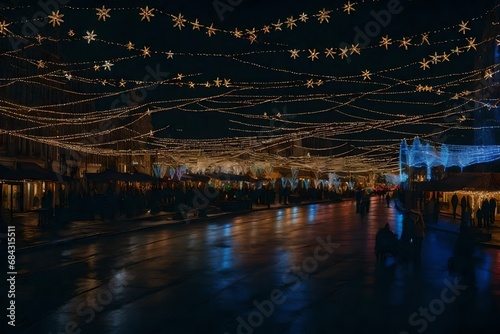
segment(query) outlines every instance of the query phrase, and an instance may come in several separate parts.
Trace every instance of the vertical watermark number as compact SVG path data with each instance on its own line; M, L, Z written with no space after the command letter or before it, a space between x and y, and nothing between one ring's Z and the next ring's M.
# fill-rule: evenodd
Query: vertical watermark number
M7 296L8 304L7 311L8 325L15 327L15 323L16 307L15 303L16 281L16 254L15 256L16 248L16 243L15 226L8 226L7 239L7 250L8 254L7 259L8 264L7 279L8 285Z

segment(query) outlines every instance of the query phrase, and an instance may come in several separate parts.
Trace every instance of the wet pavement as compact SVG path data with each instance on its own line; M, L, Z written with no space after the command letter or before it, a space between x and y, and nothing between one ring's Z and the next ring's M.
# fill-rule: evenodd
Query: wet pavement
M24 250L18 256L16 333L318 333L498 333L500 328L500 253L498 249L478 248L476 255L475 285L460 281L448 273L447 262L457 238L456 234L429 229L423 243L422 259L420 263L396 261L389 257L385 263L377 263L373 251L376 231L388 221L398 235L402 228L402 215L392 207L386 208L385 201L373 196L369 214L363 218L356 214L353 202L317 204L251 212L240 215L224 216L195 224L177 224L96 238L91 238Z

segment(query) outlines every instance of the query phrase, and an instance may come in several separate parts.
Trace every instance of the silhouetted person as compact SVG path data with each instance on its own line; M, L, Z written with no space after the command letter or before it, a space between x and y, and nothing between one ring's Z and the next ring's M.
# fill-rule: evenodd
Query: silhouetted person
M469 283L474 284L475 280L474 265L473 255L475 251L475 242L472 234L470 229L466 228L460 232L455 245L453 255L454 255L450 270L457 272L463 276Z
M493 224L495 220L496 208L496 202L495 198L492 197L490 200L489 204L490 212L490 219L489 223L492 224Z
M362 202L364 203L366 212L369 212L370 204L370 195L366 194L363 197Z
M362 199L359 205L358 211L356 212L359 212L362 219L363 218L364 218L366 211L366 204L364 200L365 199Z
M355 191L356 207L356 213L358 213L360 209L360 206L362 201L363 195L362 193L359 189Z
M473 225L472 218L472 210L470 207L466 207L466 209L462 217L460 229L462 230L463 229L468 228Z
M290 187L286 187L284 190L284 204L290 204L290 199L291 189Z
M376 240L375 249L377 260L385 261L387 252L394 255L398 255L398 241L397 237L390 228L389 224L387 222L383 228L379 229L376 236Z
M390 204L391 198L389 193L387 193L386 197L387 207L390 207Z
M452 196L451 200L453 211L453 218L456 219L456 212L458 204L458 197L456 193Z
M479 225L476 225L480 228L482 227L482 223L483 215L481 208L478 208L476 212L477 224Z
M490 216L490 205L488 200L486 198L483 202L481 207L483 216L484 226L485 227L487 228L489 224Z
M414 235L413 237L415 242L416 260L418 262L420 261L422 246L423 240L425 237L425 225L421 215L419 215L415 223L414 228Z
M464 216L466 207L467 205L467 201L466 196L463 196L461 200L461 215Z

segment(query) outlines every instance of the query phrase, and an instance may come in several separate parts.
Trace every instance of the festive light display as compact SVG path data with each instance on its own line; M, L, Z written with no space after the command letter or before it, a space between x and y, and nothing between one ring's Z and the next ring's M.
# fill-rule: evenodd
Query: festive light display
M500 145L477 146L461 145L451 145L443 144L436 148L427 143L423 145L418 137L413 140L413 145L408 146L405 140L402 141L400 148L400 170L402 175L405 166L412 167L427 167L427 180L431 179L430 168L437 166L442 166L445 168L456 166L463 168L471 165L495 161L500 159Z
M324 26L336 23L336 15L355 15L365 10L369 12L376 1L347 2L335 9L322 8L315 12L290 15L267 23L261 28L238 27L229 30L190 17L185 13L171 13L146 5L128 8L103 5L96 8L62 6L45 17L49 26L37 35L22 35L21 22L11 19L0 21L0 39L24 38L28 44L21 48L3 51L0 56L36 70L36 74L18 74L0 78L0 87L36 86L69 96L65 101L32 105L6 100L0 101L0 113L21 126L0 129L1 134L76 152L114 156L155 155L165 163L153 166L154 176L165 174L167 166L174 166L169 171L171 178L181 178L186 171L200 173L217 169L240 174L249 172L256 177L267 177L277 167L292 167L292 177L287 180L293 188L299 183L293 170L305 169L317 172L315 183L321 173L401 170L400 179L406 178L401 164L430 168L437 165L466 167L471 164L490 161L483 156L499 157L494 148L461 148L442 144L440 153L433 148L437 138L451 130L477 130L469 115L477 110L498 108L498 99L483 99L484 93L498 86L499 63L466 71L452 69L443 75L432 71L456 63L487 45L500 43L500 36L483 37L482 31L474 31L473 23L485 19L498 5L475 17L457 19L456 24L411 35L386 35L365 45L356 42L337 47L317 44L304 49L296 40L269 43L264 36L272 33L275 38L288 29L292 38L298 29L306 29L308 23ZM144 25L159 23L183 34L200 32L200 38L222 39L221 35L248 40L249 51L229 47L226 51L187 52L172 44L160 49L145 38L135 39L131 36L110 38L113 21L131 13ZM156 137L168 127L134 133L125 138L111 138L151 117L173 111L194 114L217 113L230 117L230 130L238 133L238 137L194 140ZM98 55L84 60L39 59L22 50L54 45L110 49L102 59ZM254 70L264 78L247 80L241 75L226 72L202 73L176 63L177 59L219 59ZM71 112L72 108L94 103L101 105L110 99L125 101L131 95L157 87L167 90L167 96L174 96L179 89L194 92L181 98L149 99L83 114ZM367 60L376 50L404 56L402 61L348 73L324 65L327 60L341 64L348 59ZM125 78L122 68L141 60L153 67L157 62L171 64L174 73L166 77ZM279 113L270 116L265 112L255 113L251 111L276 104L292 104L298 106L284 116ZM83 30L73 30L72 15L91 11L94 22L88 22ZM418 135L428 142L424 145L414 144L398 151L398 143L403 138ZM306 142L311 139L340 143L320 148ZM393 103L412 108L409 114L388 110ZM291 148L301 151L300 156L283 157L279 154ZM331 179L328 183L338 189L340 179ZM408 50L426 53L415 58ZM64 28L64 38L55 33L58 28ZM450 30L456 34L455 38L444 37ZM129 143L129 149L116 148L123 143ZM300 65L305 61L310 65L306 71ZM104 137L98 142L88 141L97 136ZM329 116L326 121L317 120L320 115ZM90 132L84 126L93 126L98 130ZM384 135L363 136L373 132ZM43 135L43 129L54 129ZM267 79L279 74L279 79ZM412 76L405 76L410 68Z

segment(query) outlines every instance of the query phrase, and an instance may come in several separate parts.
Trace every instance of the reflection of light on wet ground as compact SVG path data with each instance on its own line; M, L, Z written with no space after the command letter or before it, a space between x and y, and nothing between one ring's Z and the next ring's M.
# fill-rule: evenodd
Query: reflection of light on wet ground
M223 228L223 234L226 238L227 237L231 236L231 223L226 223Z
M488 289L492 284L492 278L493 260L492 255L488 253L482 253L481 256L480 261L478 261L475 272L476 276L476 285L481 288Z
M310 205L308 209L308 224L314 224L315 222L316 215L316 211L318 206L316 205Z
M398 213L398 214L395 215L393 222L393 230L398 236L398 238L400 238L403 230L403 214Z
M294 207L291 209L292 213L292 214L288 216L290 216L290 220L291 224L295 225L298 221L298 217L297 213L298 211L298 207Z
M224 269L228 268L232 266L233 259L232 254L232 248L228 247L226 247L222 249L222 263L221 267Z

